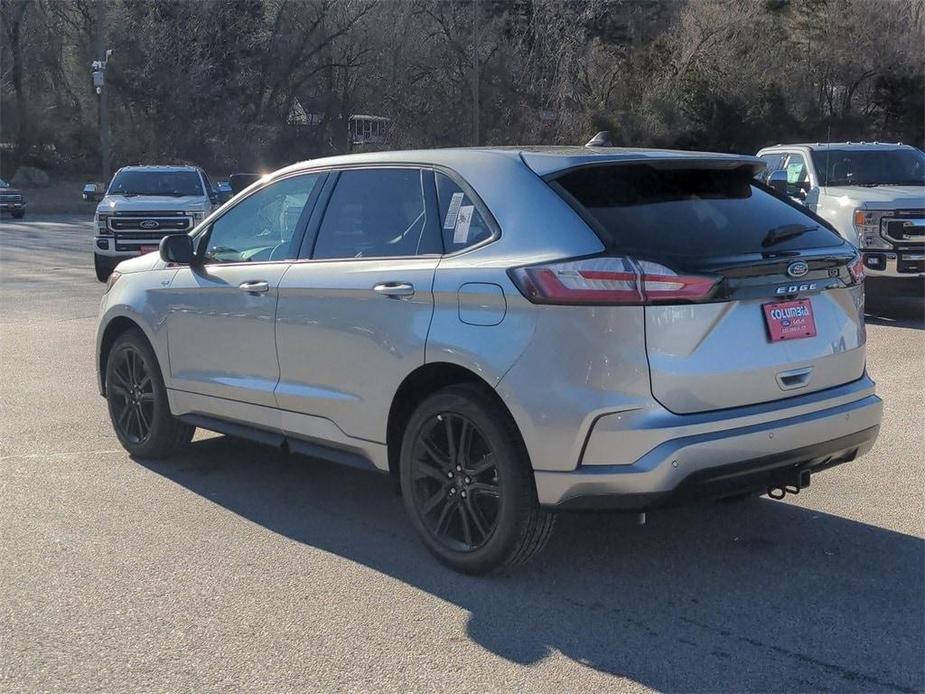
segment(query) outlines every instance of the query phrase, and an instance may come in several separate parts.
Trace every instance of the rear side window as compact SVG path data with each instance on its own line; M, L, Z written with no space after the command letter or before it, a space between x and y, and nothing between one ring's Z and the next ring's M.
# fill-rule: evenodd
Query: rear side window
M815 248L841 244L840 238L811 217L757 186L746 170L658 169L644 165L613 165L582 168L556 178L552 185L590 220L605 244L613 249L642 258L658 259L668 256L700 257L762 252L767 249L761 245L771 230L795 226L818 227L772 244L775 251Z
M467 193L447 175L437 172L436 179L440 213L440 220L446 253L452 253L489 239L492 235L492 231Z
M422 172L418 169L369 169L344 171L340 174L320 227L313 255L317 259L337 259L410 256L439 253L439 238L429 232L434 226L428 223Z

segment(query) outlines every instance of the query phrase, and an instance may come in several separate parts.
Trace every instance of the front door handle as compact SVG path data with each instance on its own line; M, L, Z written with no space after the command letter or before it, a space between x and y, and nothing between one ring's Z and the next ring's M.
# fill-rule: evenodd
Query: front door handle
M249 293L266 293L269 289L269 283L266 281L250 281L248 282L244 282L239 285L239 290Z
M373 287L373 291L378 294L392 298L409 298L413 296L415 292L413 284L405 282L391 282L378 284Z

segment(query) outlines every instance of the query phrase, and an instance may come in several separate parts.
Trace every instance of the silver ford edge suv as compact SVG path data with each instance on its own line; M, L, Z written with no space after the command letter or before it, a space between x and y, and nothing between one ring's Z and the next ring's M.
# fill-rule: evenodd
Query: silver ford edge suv
M878 433L882 405L865 370L862 267L857 251L815 214L752 178L765 164L752 156L607 148L441 149L352 155L294 165L261 179L186 234L165 236L158 251L122 262L110 278L102 302L97 340L99 380L118 439L134 457L164 457L187 445L199 427L390 474L399 488L412 525L435 557L457 570L474 574L527 559L543 545L559 510L606 509L639 512L689 501L800 490L816 472L854 459L870 449Z

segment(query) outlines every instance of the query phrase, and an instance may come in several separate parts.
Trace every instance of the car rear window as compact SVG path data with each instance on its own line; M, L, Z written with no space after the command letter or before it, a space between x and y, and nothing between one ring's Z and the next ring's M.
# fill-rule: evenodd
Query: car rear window
M587 167L568 172L554 179L552 186L587 218L609 248L644 258L672 256L700 257L761 252L768 249L763 244L771 230L799 226L815 226L819 228L777 241L772 245L775 252L839 245L839 237L794 205L788 204L756 185L748 170L665 169L642 165L611 165Z

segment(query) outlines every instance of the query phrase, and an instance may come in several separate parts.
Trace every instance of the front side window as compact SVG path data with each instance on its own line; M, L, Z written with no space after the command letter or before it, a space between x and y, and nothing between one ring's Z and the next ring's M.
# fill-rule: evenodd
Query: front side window
M925 186L925 154L916 149L841 150L837 149L813 150L812 158L819 176L819 185L824 186L839 186L862 185L870 186L885 185Z
M411 256L439 253L439 242L428 233L433 225L428 223L425 199L423 172L418 169L367 169L345 171L340 174L321 223L312 258L318 259L336 259Z
M202 175L206 188L206 195L211 196L216 192L214 186L205 171L201 171Z
M315 173L285 179L269 185L246 198L212 223L203 255L206 262L255 262L293 259L293 237L311 192L318 183L323 174Z
M794 153L789 156L786 167L787 179L787 194L793 196L799 195L801 191L809 190L809 174L805 159L801 154Z
M108 190L108 195L119 195L127 197L144 196L178 197L195 196L200 197L204 195L201 179L197 171L185 171L129 170L119 172L114 178Z
M456 182L448 176L438 172L436 178L440 212L440 219L446 252L451 253L484 241L492 236L492 231L470 198Z

